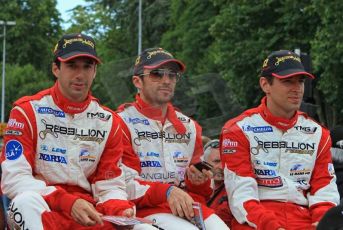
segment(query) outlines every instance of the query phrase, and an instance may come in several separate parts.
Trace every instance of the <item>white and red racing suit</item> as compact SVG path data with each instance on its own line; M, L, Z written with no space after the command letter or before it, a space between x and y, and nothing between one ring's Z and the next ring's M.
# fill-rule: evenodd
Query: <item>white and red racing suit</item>
M327 210L339 203L339 197L335 181L335 175L330 153L331 141L329 131L301 112L297 112L294 117L289 120L273 116L266 106L266 98L264 98L259 107L248 110L239 116L227 122L223 128L221 135L221 156L224 169L226 190L229 196L229 203L231 210L237 221L231 225L233 229L249 229L248 225L254 228L272 230L282 227L286 229L310 229L312 223L318 222Z
M130 174L134 177L139 176L144 180L149 181L156 181L173 184L184 189L197 201L202 203L204 217L205 219L214 213L214 211L206 207L206 201L210 196L212 192L210 185L210 180L200 185L193 185L185 175L186 169L189 165L199 162L203 152L201 137L201 127L194 121L174 108L169 102L166 117L162 117L161 109L155 108L144 102L138 94L134 103L124 104L118 108L117 112L126 124L123 128L127 141L131 144L132 148L124 150L123 163L126 167L126 174ZM152 214L161 213L172 213L167 202L154 208L145 208L137 211L137 215L144 217Z
M121 159L123 150L121 120L114 112L100 105L96 99L89 94L86 101L79 103L71 103L60 93L57 82L52 88L44 90L33 96L24 97L15 102L5 132L3 153L1 157L2 175L1 184L2 192L13 200L9 210L10 223L25 229L78 229L83 227L71 218L71 209L76 199L82 198L95 205L97 210L105 215L120 215L122 211L135 205L139 206L153 206L166 201L166 197L160 194L165 194L170 186L161 184L139 186L137 181L125 182L125 176L121 168ZM114 229L111 225L106 222L105 226L98 226L99 229ZM97 226L92 226L91 229L97 229Z

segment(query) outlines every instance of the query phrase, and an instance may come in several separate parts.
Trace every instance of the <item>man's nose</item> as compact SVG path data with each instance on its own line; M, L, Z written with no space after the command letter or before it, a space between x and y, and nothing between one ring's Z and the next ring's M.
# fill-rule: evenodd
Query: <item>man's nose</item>
M164 72L162 79L161 79L163 83L171 83L172 81L172 80L167 72Z

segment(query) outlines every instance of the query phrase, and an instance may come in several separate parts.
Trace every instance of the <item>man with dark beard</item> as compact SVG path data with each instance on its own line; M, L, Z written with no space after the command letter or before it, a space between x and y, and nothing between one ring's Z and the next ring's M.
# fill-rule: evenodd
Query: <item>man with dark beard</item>
M117 112L123 119L125 123L123 128L126 137L124 141L128 141L133 149L124 149L123 162L126 167L126 174L135 177L139 176L146 181L157 181L174 185L170 190L169 202L154 208L137 210L137 215L155 220L158 226L164 229L198 229L182 217L192 220L194 214L192 206L195 201L203 203L203 210L204 224L208 230L215 229L228 229L222 220L205 205L206 199L211 193L210 182L211 172L207 170L198 171L193 164L200 162L200 157L203 153L201 134L201 127L194 121L176 109L171 103L176 85L185 69L185 65L180 61L176 59L167 51L161 48L151 48L143 51L136 60L134 68L133 84L138 90L135 102L120 106ZM180 197L188 197L187 201L179 202Z

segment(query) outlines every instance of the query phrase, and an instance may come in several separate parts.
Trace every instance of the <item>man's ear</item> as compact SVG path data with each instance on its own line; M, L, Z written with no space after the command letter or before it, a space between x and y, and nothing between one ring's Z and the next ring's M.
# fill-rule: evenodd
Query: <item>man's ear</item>
M93 80L96 76L97 72L97 65L95 65L94 73L93 78Z
M58 67L54 61L52 64L52 72L55 77L58 78L60 69Z
M137 76L133 76L132 79L132 81L135 87L140 90L143 86L143 79L141 77Z
M270 92L270 85L268 81L265 77L260 77L260 80L259 81L261 89L266 93L264 94L269 94Z

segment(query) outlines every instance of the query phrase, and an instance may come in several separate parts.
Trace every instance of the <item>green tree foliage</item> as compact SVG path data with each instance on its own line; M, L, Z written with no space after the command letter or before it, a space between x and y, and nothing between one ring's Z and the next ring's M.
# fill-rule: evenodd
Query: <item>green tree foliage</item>
M316 100L323 106L320 114L323 121L325 119L330 127L339 124L343 124L343 105L342 101L343 95L343 79L342 75L343 71L343 35L341 32L343 29L343 18L342 14L343 6L343 2L339 1L330 1L330 2L318 0L319 1L314 1L314 9L321 18L321 22L318 26L316 35L312 42L312 55L315 69L320 79L317 88L323 93L317 92ZM325 105L325 102L327 102L329 106Z
M72 28L75 32L80 28L83 32L87 32L97 36L100 42L99 51L104 60L109 61L125 59L129 57L134 57L137 55L138 45L138 1L122 0L123 1L109 0L88 0L89 5L76 7L74 10L75 17L72 21ZM160 46L160 41L163 35L169 28L168 24L170 1L166 0L142 0L142 34L143 40L142 49L156 46Z
M31 95L41 90L52 83L51 64L54 46L61 34L60 17L56 8L57 2L56 0L0 0L0 20L7 21L16 21L16 26L7 27L6 40L6 60L5 109L6 120L8 117L9 111L14 101L24 95ZM0 25L0 34L2 34L3 27ZM1 55L3 50L3 46L1 44L0 49Z
M93 93L96 97L101 97L103 103L113 109L125 102L133 100L133 95L137 92L132 86L131 78L132 74L132 68L137 55L138 45L138 1L122 0L124 1L106 0L88 0L88 5L84 6L79 6L74 9L74 15L71 28L68 31L88 33L95 36L97 43L97 51L103 62L99 69L95 83L92 89ZM160 41L164 33L169 28L168 24L170 1L166 0L152 1L154 0L143 0L142 13L143 40L142 45L142 50L151 47L160 46Z
M37 70L30 64L25 65L21 66L16 64L14 65L8 65L7 63L6 68L6 79L5 104L5 117L8 117L11 108L14 102L21 97L27 95L32 95L43 89L47 88L53 85L53 81L48 79L45 72Z
M315 82L315 101L318 106L320 121L331 126L343 122L343 104L339 101L342 96L341 59L341 45L342 15L343 4L338 1L308 0L301 1L291 0L206 0L202 1L190 0L143 0L143 20L142 49L159 46L167 49L186 63L187 71L178 85L174 103L189 114L200 119L210 119L211 115L220 116L219 111L228 111L225 116L233 116L239 110L257 105L262 95L258 82L258 77L263 60L272 51L282 49L292 50L296 48L311 55L314 62L314 73L318 78ZM98 70L98 74L93 87L93 94L112 109L124 102L132 100L136 92L131 82L132 68L137 53L138 29L138 0L86 0L87 6L78 6L73 9L72 25L66 32L82 32L96 37L98 52L103 61ZM12 77L23 79L32 79L30 75L40 73L43 82L50 82L47 77L52 75L50 70L51 50L61 34L60 19L56 7L56 0L2 0L0 4L0 20L16 20L17 25L8 29L7 49L8 63L13 64L7 71L19 72L20 68L28 69L28 73L22 71L22 76L12 73L5 78L10 82ZM18 95L9 91L6 100L12 103ZM28 84L23 86L15 85L25 91L32 86Z
M56 8L56 0L24 0L2 0L0 3L0 20L16 21L16 25L8 28L6 48L8 54L6 62L11 63L15 63L21 65L32 64L37 70L50 71L50 65L54 46L61 32L59 13Z
M260 1L234 1L214 0L215 5L222 6L220 12L211 28L211 33L216 39L214 46L215 61L219 67L222 75L227 82L229 87L233 90L235 97L235 101L241 104L245 107L249 107L257 104L261 96L261 92L258 85L258 77L261 65L264 59L271 51L283 49L290 49L299 48L304 51L310 52L310 41L315 33L318 16L308 13L311 1L297 1L293 0L279 1L268 0Z
M185 1L173 0L171 6L170 29L163 35L162 46L169 50L174 52L178 58L186 62L188 74L201 74L216 71L213 60L210 54L210 48L215 39L210 35L209 30L210 26L214 23L214 16L218 14L219 10L219 7L215 7L210 1L206 0L205 1L189 0Z
M214 60L213 45L216 39L215 37L211 35L209 29L215 21L215 16L219 14L220 7L214 5L210 0L201 1L191 0L183 1L173 0L171 6L170 29L163 35L162 46L175 53L177 57L184 61L187 67L187 73L177 87L176 92L175 103L186 113L193 116L205 129L206 135L213 136L217 135L222 124L232 115L237 115L237 111L235 106L230 99L230 92L218 74L219 71ZM214 128L213 132L209 131Z

